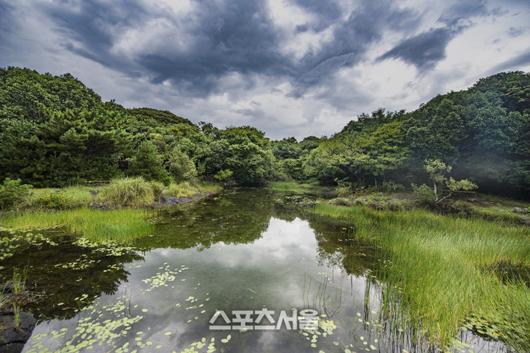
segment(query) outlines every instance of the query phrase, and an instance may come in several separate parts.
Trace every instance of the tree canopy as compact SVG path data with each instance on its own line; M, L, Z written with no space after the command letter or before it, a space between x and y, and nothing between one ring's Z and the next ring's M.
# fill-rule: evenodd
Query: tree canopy
M93 91L69 74L55 76L25 69L11 67L0 70L0 181L10 177L37 186L58 186L95 181L106 181L115 177L139 175L164 182L206 178L232 184L257 186L274 179L317 180L324 184L347 182L363 185L376 185L382 182L391 181L407 185L427 182L429 177L424 168L426 161L437 160L451 166L453 177L473 181L482 191L530 196L530 74L519 72L502 73L480 80L470 89L437 96L413 112L390 112L380 109L370 114L362 114L348 123L340 132L328 138L311 136L299 141L293 137L271 142L261 131L249 126L220 129L208 123L195 124L170 112L147 108L128 109L112 101L105 102Z

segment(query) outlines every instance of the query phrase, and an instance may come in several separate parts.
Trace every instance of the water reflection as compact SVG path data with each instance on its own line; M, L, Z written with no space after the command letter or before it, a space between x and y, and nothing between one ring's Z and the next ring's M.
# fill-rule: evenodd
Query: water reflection
M320 352L427 352L435 349L422 340L422 334L405 325L398 301L389 298L385 287L380 280L386 256L379 248L355 237L355 229L347 225L306 215L276 202L279 196L263 191L235 191L195 205L186 205L160 214L160 222L153 236L140 239L134 244L143 257L131 255L95 257L87 268L74 270L56 264L70 263L92 254L89 250L66 244L60 246L60 253L45 248L33 249L29 278L43 278L34 286L43 288L47 283L53 292L52 304L41 303L33 308L42 318L54 319L40 322L25 348L25 352L62 351L80 351L105 352L109 351L168 352L188 350L188 352ZM263 308L277 311L295 308L314 308L320 312L322 325L317 334L292 331L213 332L209 330L209 320L216 310L256 310ZM501 344L487 342L466 332L462 337L463 343L455 351L493 352L507 351ZM57 309L59 302L72 306L81 293L87 293L92 300L77 314L73 311L68 315ZM10 268L15 264L1 264Z
M112 294L116 293L121 283L127 280L129 273L125 269L125 263L143 258L129 248L106 246L94 247L79 241L77 237L61 232L46 232L42 231L28 236L34 239L35 235L45 237L47 242L34 241L27 242L22 239L28 238L27 234L20 234L10 235L18 238L12 250L12 254L0 262L0 283L8 283L12 280L14 271L22 274L29 297L24 303L21 310L31 312L37 320L59 319L66 319L74 317L81 309L91 304L102 294Z

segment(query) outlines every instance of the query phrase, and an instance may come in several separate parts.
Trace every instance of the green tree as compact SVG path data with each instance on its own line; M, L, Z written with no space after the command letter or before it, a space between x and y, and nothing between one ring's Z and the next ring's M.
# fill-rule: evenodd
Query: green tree
M197 176L197 171L193 162L186 153L182 152L179 147L175 147L172 151L169 158L168 163L168 169L172 177L178 182L186 181L191 180Z
M155 180L168 183L170 179L168 172L165 170L162 157L155 145L151 142L146 140L140 143L134 156L130 161L129 170L130 175L136 176L140 176L147 180Z

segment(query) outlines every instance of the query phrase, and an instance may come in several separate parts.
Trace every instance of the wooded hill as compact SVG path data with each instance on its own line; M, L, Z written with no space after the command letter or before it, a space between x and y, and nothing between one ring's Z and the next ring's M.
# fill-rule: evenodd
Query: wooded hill
M505 194L530 195L530 75L522 72L501 73L481 80L467 90L439 95L413 112L387 112L379 110L369 115L363 114L346 125L342 131L329 138L309 137L299 142L292 138L272 142L260 131L251 127L220 129L205 123L197 125L170 112L147 108L127 109L112 101L104 103L97 94L70 75L55 76L13 67L0 70L0 179L16 178L36 186L59 186L96 181L104 181L120 176L140 175L146 178L165 182L201 177L241 185L261 185L272 179L318 180L324 184L349 183L353 185L409 184L423 182L426 177L423 167L426 160L439 159L452 166L454 177L471 179L482 191Z

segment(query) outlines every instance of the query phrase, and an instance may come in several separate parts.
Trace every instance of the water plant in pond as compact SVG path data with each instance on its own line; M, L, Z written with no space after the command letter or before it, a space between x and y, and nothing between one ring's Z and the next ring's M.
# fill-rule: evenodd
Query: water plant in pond
M365 208L335 206L320 202L314 212L318 214L346 220L355 226L356 236L376 242L389 253L388 260L376 275L386 284L387 299L399 300L412 323L424 330L431 341L449 345L456 334L467 321L476 316L497 327L499 332L496 337L523 351L530 349L530 295L524 282L518 281L504 284L489 267L505 259L528 266L530 262L530 252L529 231L527 227L499 225L485 220L457 218L438 215L422 210L393 212L369 210Z
M21 303L26 300L25 296L27 295L25 289L25 283L27 276L26 272L21 273L18 269L14 269L11 283L12 299L11 299L14 318L15 323L16 327L20 327L21 322L20 318L21 310Z

